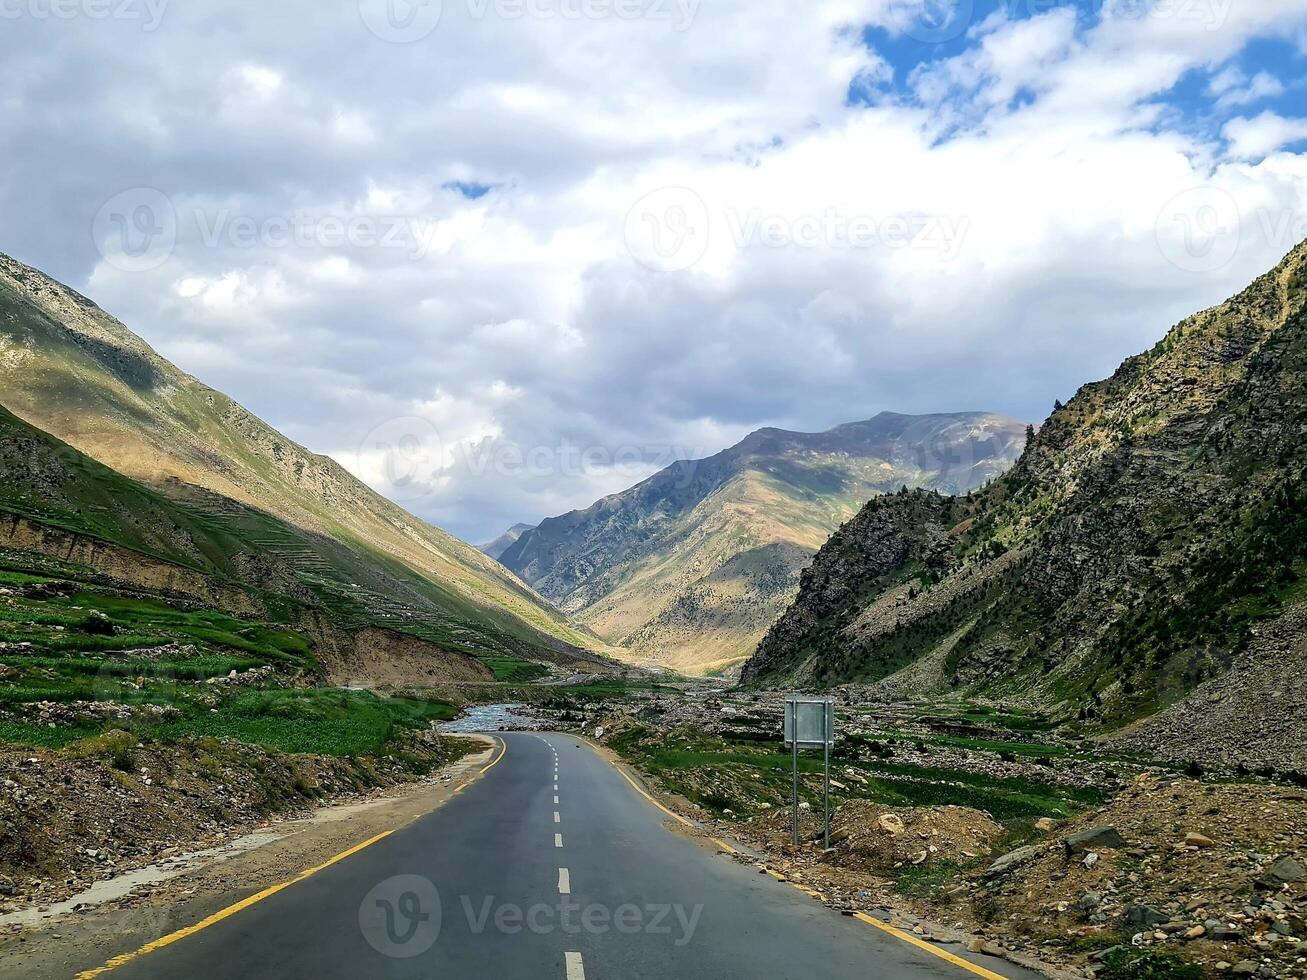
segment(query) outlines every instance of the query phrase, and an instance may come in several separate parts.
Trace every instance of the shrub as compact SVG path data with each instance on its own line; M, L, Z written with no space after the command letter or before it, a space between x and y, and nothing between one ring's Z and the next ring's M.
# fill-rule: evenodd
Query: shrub
M1203 972L1197 965L1185 962L1175 955L1152 951L1142 952L1122 947L1109 952L1103 959L1103 967L1097 976L1102 980L1202 980Z

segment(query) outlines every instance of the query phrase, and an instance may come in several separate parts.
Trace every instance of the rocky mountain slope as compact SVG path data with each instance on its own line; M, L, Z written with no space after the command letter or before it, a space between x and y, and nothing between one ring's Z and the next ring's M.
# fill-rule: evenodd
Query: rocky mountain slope
M1303 632L1307 547L1307 247L1304 243L1238 296L1177 325L1150 351L1127 360L1110 379L1084 386L1066 406L1059 405L1010 472L980 492L956 498L919 490L873 500L830 539L804 574L798 598L768 633L742 672L746 683L760 685L871 683L881 696L979 692L1056 708L1124 741L1180 757L1223 758L1259 766L1307 770L1301 724L1307 713L1307 644Z
M103 465L96 500L82 502L83 484L60 476L67 452L50 451L53 467L10 452L0 476L9 513L152 555L172 567L205 574L211 580L275 593L321 610L334 624L353 631L376 628L417 636L448 650L487 656L517 655L567 661L592 658L584 649L595 641L571 627L565 616L493 560L372 492L333 461L294 444L227 397L184 374L88 299L6 256L0 255L0 403L17 417L4 420L12 432L20 419L31 426L22 436L30 443L52 435L56 444Z
M502 562L561 608L636 659L694 672L719 670L741 661L753 650L763 630L783 610L798 588L798 573L833 530L869 497L908 485L960 492L982 485L1007 469L1025 443L1025 424L987 413L916 416L884 413L872 419L813 434L763 428L710 459L677 462L637 486L526 531L499 556Z

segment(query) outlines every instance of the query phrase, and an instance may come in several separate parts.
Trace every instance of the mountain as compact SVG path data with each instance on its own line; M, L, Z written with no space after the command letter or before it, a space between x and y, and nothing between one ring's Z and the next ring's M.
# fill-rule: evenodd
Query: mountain
M94 303L34 270L0 254L0 397L9 431L26 422L25 439L64 447L46 453L57 465L73 452L100 465L96 485L122 484L80 503L88 489L59 470L8 453L0 480L0 506L27 520L140 551L246 590L262 590L323 611L334 625L349 630L395 630L449 650L482 657L519 656L568 662L594 658L582 648L597 644L569 624L565 616L489 557L378 496L334 462L293 443L224 395L181 372Z
M846 424L818 434L767 428L755 432L733 447L706 459L676 462L635 487L525 531L500 557L500 561L577 620L637 659L695 672L718 671L746 658L769 623L783 611L798 587L798 573L833 530L871 496L908 485L958 492L982 485L1004 471L1017 456L1026 436L1024 423L986 413L915 416L884 413L868 421Z
M799 594L742 670L745 684L826 686L853 681L875 684L870 696L988 694L1053 708L1124 743L1184 756L1307 769L1301 726L1307 712L1307 254L1306 242L1236 297L1177 325L1149 352L1127 359L1110 379L1084 386L1066 406L1058 406L1010 472L980 492L958 498L917 491L874 500L830 539L803 575Z
M490 557L497 560L520 538L523 533L532 529L532 525L521 523L514 525L494 540L481 546L480 550Z

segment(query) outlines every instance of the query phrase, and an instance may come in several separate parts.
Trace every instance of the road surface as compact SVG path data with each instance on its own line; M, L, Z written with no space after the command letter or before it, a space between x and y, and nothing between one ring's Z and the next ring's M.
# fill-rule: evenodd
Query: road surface
M793 887L718 855L684 832L587 743L567 736L508 732L494 764L443 807L242 908L226 909L207 924L152 950L125 955L101 975L118 980L248 980L261 977L310 980L381 978L492 978L496 980L810 980L859 977L967 980L974 974L856 919L835 913ZM987 959L982 969L1022 978L1018 969Z

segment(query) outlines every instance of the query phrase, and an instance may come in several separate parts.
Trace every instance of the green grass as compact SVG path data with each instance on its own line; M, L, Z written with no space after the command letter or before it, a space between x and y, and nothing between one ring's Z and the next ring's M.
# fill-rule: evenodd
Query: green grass
M0 640L31 645L1 654L0 708L11 717L0 719L0 743L60 748L120 727L141 740L171 740L203 736L223 737L278 750L350 756L380 752L404 731L456 716L454 707L444 702L381 697L365 692L287 686L289 677L317 671L310 639L286 627L239 619L218 611L177 607L157 599L130 596L9 570L2 573L8 586L20 588L45 581L63 582L65 587L50 594L8 597L0 605ZM163 706L172 710L162 719L157 712L140 711L127 718L92 720L54 727L31 723L24 707L37 702L72 703L81 701ZM261 688L208 685L206 680L266 665L276 671ZM162 657L133 656L133 650L168 647ZM117 635L102 635L106 620L92 618L93 613L107 618Z
M513 657L501 657L485 656L480 658L494 673L495 681L514 683L528 683L549 675L548 669L541 664Z
M448 703L401 698L383 698L371 693L338 689L248 691L231 699L216 715L209 714L157 726L150 733L161 740L206 736L229 738L287 752L351 756L378 752L404 728L422 728L431 720L449 720L458 713Z
M1048 816L1064 817L1102 801L1099 792L1024 779L991 777L976 772L879 761L857 761L857 767L869 777L863 786L840 777L838 769L854 760L837 753L833 762L836 779L847 784L847 789L834 794L841 799L863 798L894 806L967 806L986 811L999 821ZM738 738L716 738L684 730L660 735L638 727L623 733L612 742L614 748L676 792L712 809L740 809L749 799L732 802L720 793L702 794L684 775L692 770L722 774L721 784L743 785L754 801L774 802L789 795L793 759L774 738L764 740L752 734ZM822 759L815 753L800 754L799 771L814 777L822 771ZM804 794L813 803L817 796L804 785Z

